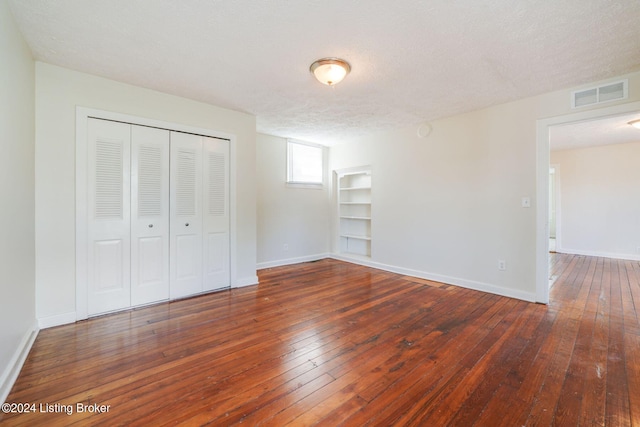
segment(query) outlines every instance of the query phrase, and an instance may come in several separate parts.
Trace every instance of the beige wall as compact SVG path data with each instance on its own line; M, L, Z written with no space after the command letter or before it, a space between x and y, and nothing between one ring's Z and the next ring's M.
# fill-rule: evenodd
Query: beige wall
M2 150L0 157L0 224L0 321L0 402L4 401L11 385L20 353L35 328L35 287L34 266L35 260L34 231L34 63L30 51L16 27L6 1L0 0L0 146Z
M259 134L257 138L257 237L257 258L259 267L264 267L318 259L327 256L330 250L330 224L331 206L329 196L329 184L325 178L324 190L286 186L287 162L287 139ZM288 250L284 249L287 244Z
M563 90L434 121L431 134L426 138L419 138L416 133L417 127L377 134L371 137L355 139L332 148L330 154L332 170L370 164L372 168L372 265L523 299L536 300L536 261L537 121L542 119L576 113L570 106L570 92L573 88ZM629 75L630 98L617 104L640 99L640 73ZM521 208L522 197L530 197L531 208ZM507 271L498 271L498 260L506 260ZM598 106L579 110L584 112L604 107Z
M205 104L38 62L36 66L36 144L35 157L36 179L36 312L39 319L46 325L68 322L75 312L75 132L76 106L91 108L228 133L236 136L236 205L237 247L234 256L238 266L232 274L240 284L255 283L256 250L255 117Z
M559 166L559 205L560 219L557 251L561 252L628 259L640 259L640 198L638 194L640 187L640 142L557 151L551 152L551 162Z

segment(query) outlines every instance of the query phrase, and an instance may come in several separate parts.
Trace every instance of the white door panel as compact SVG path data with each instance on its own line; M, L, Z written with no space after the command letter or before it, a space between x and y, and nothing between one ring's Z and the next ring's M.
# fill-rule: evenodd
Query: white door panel
M116 293L127 289L123 274L124 267L123 258L123 240L107 240L99 241L97 240L93 242L94 250L93 252L94 256L93 260L94 268L94 295L103 295L107 293Z
M203 291L202 280L202 137L194 135L175 132L171 132L170 215L170 298L175 299Z
M209 233L205 238L205 251L206 255L205 272L205 289L210 290L217 289L229 286L229 244L228 233L225 232L221 233Z
M203 272L204 290L212 290L230 286L229 248L229 141L206 137L203 140L203 203L204 207L203 218L203 251L204 259Z
M97 119L89 119L87 140L88 168L89 181L88 190L88 270L87 310L89 315L130 307L130 125Z
M200 266L197 255L200 250L201 242L201 236L193 234L183 234L176 236L176 246L175 250L176 256L176 265L175 278L176 282L181 284L180 289L175 289L175 296L177 297L202 292L200 276Z
M137 239L137 250L139 255L137 259L138 268L139 272L137 276L138 284L140 288L153 286L164 280L165 272L168 266L168 255L165 260L164 254L165 248L168 245L163 237L141 237ZM168 290L168 282L167 284L167 292Z
M184 297L230 286L229 141L208 137L99 119L88 119L87 126L87 237L87 314L93 315L153 302Z
M132 262L131 293L132 306L169 299L169 162L170 140L169 131L160 129L131 125L132 142L131 183L132 190L131 209Z
M226 233L209 233L206 245L208 249L207 268L207 274L213 274L221 271L225 269L225 260L226 256L224 248L225 248L227 239L226 237Z

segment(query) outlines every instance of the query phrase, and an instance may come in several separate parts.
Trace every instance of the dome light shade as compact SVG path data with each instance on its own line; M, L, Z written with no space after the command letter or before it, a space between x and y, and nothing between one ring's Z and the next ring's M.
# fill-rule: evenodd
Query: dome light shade
M344 79L351 69L350 65L346 61L336 58L324 58L316 61L310 66L310 70L317 80L326 85L332 86L338 83Z

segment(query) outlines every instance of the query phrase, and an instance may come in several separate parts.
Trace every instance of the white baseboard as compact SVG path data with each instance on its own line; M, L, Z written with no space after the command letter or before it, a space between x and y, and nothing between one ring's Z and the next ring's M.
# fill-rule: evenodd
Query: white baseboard
M0 377L0 404L5 403L6 399L10 392L20 372L33 344L38 334L39 330L35 321L31 328L27 330L9 363L5 370Z
M388 265L372 261L363 257L355 257L345 256L338 254L331 254L332 258L395 273L419 278L453 285L498 295L522 300L530 302L536 302L536 295L533 293L510 289L490 284L464 279L438 274Z
M640 254L626 254L606 252L593 251L589 251L573 249L561 248L556 248L556 252L566 254L582 255L587 256L608 258L625 260L640 261Z
M315 261L331 257L332 255L328 253L324 253L322 254L316 254L307 256L291 258L279 260L258 263L256 267L258 270L262 269L275 267L294 264Z
M257 275L253 276L241 278L236 279L234 283L231 286L231 288L236 288L254 285L258 285L258 279Z
M69 312L62 314L38 318L38 324L40 329L45 329L57 326L73 323L77 321L76 312Z

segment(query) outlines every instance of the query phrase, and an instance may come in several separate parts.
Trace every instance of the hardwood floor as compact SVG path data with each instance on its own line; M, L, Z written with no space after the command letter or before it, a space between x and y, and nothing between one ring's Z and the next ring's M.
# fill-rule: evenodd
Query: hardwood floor
M25 425L217 425L428 426L457 426L640 425L640 262L554 254L550 258L555 279L548 307L330 260L259 271L260 285L120 313L41 331L7 402L36 404L36 413L0 415L1 425ZM105 413L77 412L77 404L110 405Z

